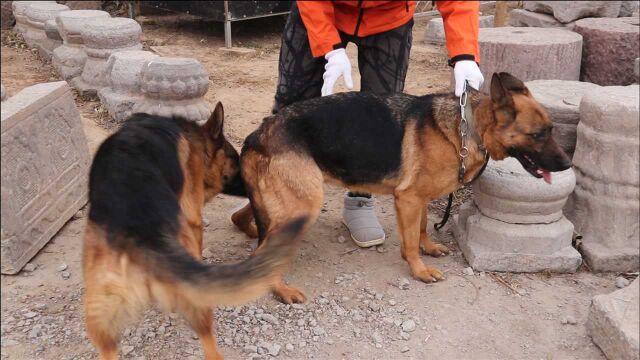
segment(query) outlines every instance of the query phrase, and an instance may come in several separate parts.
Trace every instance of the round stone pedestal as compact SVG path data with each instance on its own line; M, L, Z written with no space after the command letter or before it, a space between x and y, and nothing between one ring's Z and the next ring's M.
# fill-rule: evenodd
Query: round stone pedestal
M44 27L46 38L41 41L37 46L40 56L44 59L51 60L54 50L62 44L62 39L59 32L58 27L55 20L47 20Z
M147 61L159 57L155 54L147 51L140 51L134 50L128 51L116 52L109 57L107 67L109 75L109 86L99 90L98 95L101 101L113 119L119 122L126 120L132 113L134 105L143 98L141 90L141 78L143 66Z
M26 32L23 34L25 42L29 47L38 48L42 46L43 42L46 42L45 23L48 20L55 20L56 16L63 11L70 11L67 6L55 3L44 2L46 3L35 2L26 7L25 14L29 25Z
M502 161L491 161L483 174L473 186L474 198L473 203L463 206L455 218L454 233L467 260L474 269L482 271L531 272L545 271L560 272L575 272L581 262L581 256L572 246L573 225L563 216L562 209L575 184L575 176L572 169L561 172L552 173L552 184L548 184L542 180L534 177L524 170L519 162L513 158L508 158Z
M189 58L166 58L162 57L145 62L143 67L141 88L144 98L134 106L133 112L141 112L169 117L178 116L200 123L206 122L211 112L210 108L204 98L209 86L208 75L205 69L197 60Z
M24 35L30 26L28 23L25 13L26 8L30 5L36 3L42 4L43 3L57 3L54 1L12 1L12 8L13 14L16 20L16 23L14 27L14 30L19 33Z
M535 99L544 107L553 123L553 130L552 135L554 139L571 158L574 152L576 143L576 129L580 118L579 111L579 107L582 97L586 92L601 87L595 84L576 81L550 80L537 80L530 81L525 84Z
M142 47L140 43L141 29L140 25L134 20L127 18L102 18L86 24L85 28L80 32L85 46L85 50L87 57L81 76L74 78L70 83L82 94L96 95L98 90L108 85L107 61L110 55L116 52L131 50L140 50Z
M82 73L83 67L86 60L86 54L83 48L84 43L81 36L81 30L91 23L102 18L109 18L110 16L107 12L95 10L74 10L59 14L56 20L60 34L64 43L53 51L52 63L58 72L64 80L69 81Z
M640 20L636 17L627 17L623 18L589 18L576 21L574 31L582 35L584 44L583 49L580 80L605 86L628 85L633 84L635 80L633 68L634 60L640 56Z
M574 32L556 28L510 27L500 27L498 28L480 28L479 35L481 70L486 80L481 88L482 92L489 93L491 75L495 72L507 72L524 81L543 79L579 80L582 48L582 37Z
M638 220L640 216L640 207L638 201L640 194L638 174L640 170L639 138L640 98L640 85L632 85L623 87L604 87L590 91L584 95L580 107L580 122L577 128L577 143L573 160L577 179L577 185L566 206L567 217L575 224L577 232L582 235L582 250L591 268L597 271L637 271L640 267L640 233Z

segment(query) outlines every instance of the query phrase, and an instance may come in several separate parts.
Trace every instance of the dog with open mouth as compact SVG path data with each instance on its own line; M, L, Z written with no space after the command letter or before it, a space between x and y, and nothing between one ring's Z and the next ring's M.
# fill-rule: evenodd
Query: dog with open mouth
M460 163L461 145L460 125L462 117L459 98L450 93L419 96L400 94L381 96L363 92L341 93L296 103L265 119L259 128L246 138L241 155L241 172L251 204L232 215L233 222L248 235L259 237L260 249L273 231L294 218L303 216L308 219L307 228L316 220L323 204L323 182L329 182L341 185L353 191L393 195L401 240L401 255L408 262L413 277L427 283L444 279L441 270L423 263L419 249L428 255L437 256L450 252L446 246L431 241L427 232L427 203L454 191L480 174L490 155L495 161L514 156L532 176L552 182L551 173L568 169L572 165L569 158L552 138L552 123L543 107L535 100L522 81L507 73L495 73L491 78L490 97L473 90L469 91L467 100L471 107L468 118L469 134L462 167ZM306 301L304 293L279 281L273 289L274 294L287 303Z

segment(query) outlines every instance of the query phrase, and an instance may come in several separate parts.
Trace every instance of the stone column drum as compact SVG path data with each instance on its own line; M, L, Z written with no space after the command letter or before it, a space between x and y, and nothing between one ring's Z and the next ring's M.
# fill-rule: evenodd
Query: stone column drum
M30 5L36 3L55 3L55 1L12 1L12 8L13 14L16 20L16 23L14 27L14 30L19 33L24 35L30 26L28 23L25 13L26 8Z
M572 159L575 148L576 140L576 129L580 118L579 107L583 94L592 89L600 88L600 86L590 83L575 81L551 80L534 80L526 83L527 87L535 99L544 107L553 123L553 138Z
M575 184L575 176L572 169L552 174L552 184L548 184L542 180L534 177L524 170L519 162L513 158L508 158L502 161L491 160L484 173L473 186L473 203L466 203L454 218L454 233L466 259L473 268L480 271L531 272L545 271L560 272L575 272L581 262L580 254L572 247L573 225L563 216L562 209Z
M118 51L139 50L143 47L140 42L141 31L141 27L135 20L127 18L103 18L87 24L81 33L87 58L81 75L71 80L71 84L82 94L96 95L98 90L108 85L107 61L110 55Z
M445 33L443 19L441 18L434 18L428 22L427 26L425 30L424 41L428 43L440 45L445 45ZM480 16L479 20L479 24L480 28L493 27L494 19L494 15L489 15L485 16Z
M210 108L204 98L209 86L208 75L205 69L197 60L190 58L167 58L161 57L146 62L143 68L141 90L145 98L134 106L133 112L141 112L163 116L179 116L200 123L206 122L210 115Z
M627 17L623 18L590 18L577 21L573 30L583 36L583 51L580 80L606 86L621 86L633 84L635 80L633 68L634 60L640 56L640 20L636 17Z
M142 99L141 84L141 78L143 66L147 61L159 57L155 54L147 51L141 51L133 50L129 51L116 52L110 56L108 62L109 86L99 90L98 95L101 101L113 119L118 122L122 122L132 114L132 110L135 104Z
M579 80L582 48L582 37L574 32L556 28L512 27L500 27L498 28L480 28L479 35L481 70L486 80L481 88L483 92L488 93L491 81L491 77L494 72L508 72L523 81L543 79Z
M631 85L624 87L604 87L591 91L584 95L580 105L580 122L577 128L577 142L573 160L577 179L577 186L566 207L568 217L575 225L577 232L582 235L582 251L591 268L596 271L638 271L640 264L639 198L640 194L638 174L640 170L639 146L640 86Z
M64 43L53 51L53 55L52 62L59 74L64 80L69 81L73 78L79 76L82 72L84 64L86 60L86 54L83 48L83 43L81 35L81 30L94 21L101 18L109 18L110 16L107 12L95 10L76 10L60 13L55 20Z
M38 48L46 39L46 34L44 28L46 20L54 20L58 14L64 11L70 11L67 6L55 3L33 3L26 8L25 13L29 26L23 36L27 45L32 48Z

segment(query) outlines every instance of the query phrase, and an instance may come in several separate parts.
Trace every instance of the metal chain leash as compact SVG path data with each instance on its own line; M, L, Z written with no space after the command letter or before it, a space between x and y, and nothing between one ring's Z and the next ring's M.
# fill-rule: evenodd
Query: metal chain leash
M464 164L465 158L469 155L469 151L467 145L468 126L468 122L466 118L466 109L468 95L467 88L467 82L465 81L463 85L463 92L459 100L461 115L461 120L460 124L459 129L461 140L461 145L459 153L460 162L459 175L459 182L463 188L465 187L464 176L466 171L465 162Z

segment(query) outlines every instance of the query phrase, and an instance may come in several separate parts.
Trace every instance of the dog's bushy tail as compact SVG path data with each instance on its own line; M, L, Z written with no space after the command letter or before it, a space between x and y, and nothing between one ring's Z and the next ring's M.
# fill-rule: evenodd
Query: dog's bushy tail
M287 265L294 256L298 247L302 233L308 222L307 217L300 217L286 224L274 232L266 239L264 244L254 255L243 261L235 264L209 264L195 259L176 241L166 241L167 247L161 250L157 249L141 248L134 252L134 261L145 263L147 269L153 273L160 280L174 283L179 286L182 294L186 296L195 304L203 306L240 304L251 300L261 295L269 289L286 269Z

